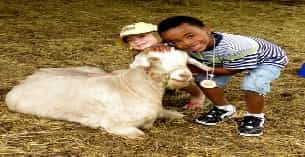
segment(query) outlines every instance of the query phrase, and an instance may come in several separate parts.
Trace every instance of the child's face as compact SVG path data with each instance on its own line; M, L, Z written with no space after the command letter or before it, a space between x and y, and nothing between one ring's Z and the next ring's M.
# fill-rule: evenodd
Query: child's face
M210 38L210 32L208 28L206 27L202 27L191 25L187 23L184 23L176 27L170 29L166 31L161 34L162 39L167 42L174 45L175 47L186 51L193 52L198 52L206 50L208 48L213 46L213 40L214 39Z
M152 34L154 33L143 33L145 34L131 35L126 38L127 45L128 44L132 49L136 50L140 50L139 51L146 49L145 48L151 47L151 46L156 44L159 43L158 39Z

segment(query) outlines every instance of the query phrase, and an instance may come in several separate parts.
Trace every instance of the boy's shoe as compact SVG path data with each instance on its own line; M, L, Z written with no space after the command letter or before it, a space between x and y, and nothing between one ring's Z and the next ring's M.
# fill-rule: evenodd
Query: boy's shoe
M253 116L245 116L241 123L239 127L239 134L242 136L259 136L263 134L263 129L264 119L262 118L257 117Z
M204 115L200 116L194 121L200 124L207 125L215 125L220 122L222 122L230 118L234 115L235 111L235 107L233 105L232 107L232 111L229 111L217 108L215 105L209 112Z

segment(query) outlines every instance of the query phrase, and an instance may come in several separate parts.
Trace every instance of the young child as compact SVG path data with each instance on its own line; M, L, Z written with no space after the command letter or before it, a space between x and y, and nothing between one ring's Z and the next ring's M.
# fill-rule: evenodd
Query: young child
M174 16L161 21L158 26L158 31L161 37L167 44L189 52L190 56L208 65L216 65L209 71L203 71L194 78L199 82L207 78L206 75L208 73L211 79L216 82L216 88L202 88L205 95L214 103L214 107L207 113L197 118L195 122L205 125L215 125L223 121L228 118L232 117L235 112L235 106L229 103L225 97L224 92L224 87L232 76L237 73L244 71L248 72L245 76L241 88L245 94L245 98L247 110L239 127L239 134L245 136L259 136L263 134L264 115L263 111L264 103L264 97L270 90L270 83L274 80L279 77L282 68L288 63L288 59L284 51L278 46L268 41L258 38L235 35L217 32L213 32L201 21L195 18L186 16Z
M135 56L142 51L152 46L160 43L161 39L157 32L157 26L152 24L142 22L138 22L138 23L131 24L123 27L120 33L120 37L122 42L126 44L131 49L135 51L133 51L133 55ZM205 99L205 97L199 87L194 83L193 83L183 89L191 95L191 99L189 103L186 104L183 108L187 109L191 109L200 108L202 107Z

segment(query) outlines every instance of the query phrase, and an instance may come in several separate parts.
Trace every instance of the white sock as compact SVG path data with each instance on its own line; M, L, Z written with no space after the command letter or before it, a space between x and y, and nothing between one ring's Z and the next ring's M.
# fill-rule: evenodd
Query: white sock
M230 105L216 106L216 107L220 109L228 111L235 112L236 108L235 110L235 106L228 104Z
M246 112L244 116L251 116L258 117L264 119L264 113L255 114L247 112L247 114Z
M262 119L262 122L261 120L260 126L263 127L265 121L264 117L264 113L255 114L247 112L247 114L246 112L244 116L252 116L257 117Z

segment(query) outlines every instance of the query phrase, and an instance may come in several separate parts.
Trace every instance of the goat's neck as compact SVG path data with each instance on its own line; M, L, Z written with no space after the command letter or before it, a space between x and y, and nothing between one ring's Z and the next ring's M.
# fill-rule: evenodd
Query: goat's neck
M151 69L150 71L146 71L147 75L151 80L152 81L159 86L159 88L165 89L167 83L169 78L167 74L165 73L159 72L161 71L154 70L152 71Z
M157 75L157 74L152 72L148 72L141 68L136 68L138 69L130 69L127 71L120 74L120 81L125 88L136 97L145 98L150 99L150 101L158 100L158 101L162 100L163 95L165 91L165 88L164 79L160 80L156 79Z

